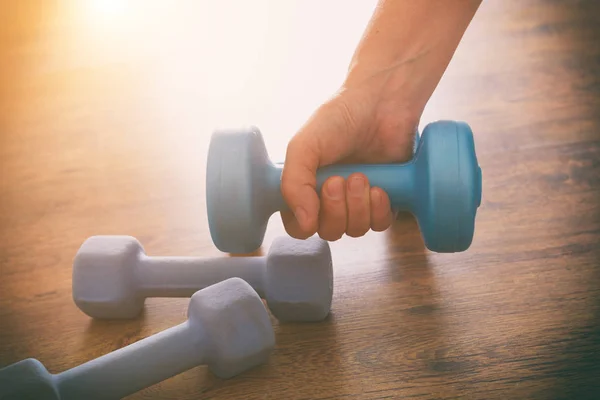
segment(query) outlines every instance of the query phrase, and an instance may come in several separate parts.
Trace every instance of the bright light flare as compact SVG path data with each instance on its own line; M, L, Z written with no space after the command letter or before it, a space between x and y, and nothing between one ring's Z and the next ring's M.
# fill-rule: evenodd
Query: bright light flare
M89 0L90 6L90 10L92 13L100 18L108 18L121 17L125 13L126 7L126 0Z

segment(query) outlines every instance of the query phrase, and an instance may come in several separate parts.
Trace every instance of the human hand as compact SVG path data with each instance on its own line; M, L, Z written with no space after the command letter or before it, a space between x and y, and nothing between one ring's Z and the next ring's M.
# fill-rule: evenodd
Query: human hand
M424 107L438 84L481 0L434 0L422 2L379 0L374 13L353 57L349 73L340 90L317 110L289 143L282 174L281 191L289 210L281 212L282 221L289 235L299 239L307 238L317 233L325 240L334 241L346 234L352 237L362 236L370 230L383 231L391 225L393 218L389 198L382 189L370 186L364 174L351 174L346 181L340 176L332 176L323 183L321 193L316 193L316 173L318 168L337 163L386 163L407 161L412 155L414 139ZM425 28L414 21L432 21Z
M280 213L287 232L294 238L307 238L318 232L320 237L329 241L336 241L345 234L352 237L362 236L370 230L382 231L388 228L394 219L388 195L381 188L371 187L365 175L358 173L350 175L347 180L339 176L330 177L324 183L319 197L316 188L316 172L319 167L341 163L385 163L406 161L411 158L421 110L402 97L385 98L384 87L387 78L385 73L380 73L358 82L348 82L333 97L320 107L289 143L282 175L282 195L291 210Z

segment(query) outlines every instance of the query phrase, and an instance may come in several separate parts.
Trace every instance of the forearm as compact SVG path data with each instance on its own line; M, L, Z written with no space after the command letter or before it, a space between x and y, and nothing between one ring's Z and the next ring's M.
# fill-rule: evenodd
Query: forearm
M423 107L439 82L468 26L476 12L482 0L380 0L352 59L345 85L351 85L369 79L382 85L383 97L392 97L400 93Z

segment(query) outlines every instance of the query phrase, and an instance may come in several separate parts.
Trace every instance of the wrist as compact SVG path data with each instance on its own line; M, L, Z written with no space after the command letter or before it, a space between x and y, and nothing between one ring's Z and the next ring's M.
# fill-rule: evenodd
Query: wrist
M383 99L387 98L408 101L417 108L424 107L444 73L468 25L482 0L421 0L417 2L410 0L379 0L377 7L352 58L344 84L347 88L371 84Z
M342 92L346 92L348 96L355 97L356 102L360 99L375 106L375 112L379 118L390 119L394 115L401 119L413 120L417 123L429 99L439 80L432 71L435 67L434 63L421 57L412 60L385 68L374 69L372 63L357 63L353 65L342 85Z

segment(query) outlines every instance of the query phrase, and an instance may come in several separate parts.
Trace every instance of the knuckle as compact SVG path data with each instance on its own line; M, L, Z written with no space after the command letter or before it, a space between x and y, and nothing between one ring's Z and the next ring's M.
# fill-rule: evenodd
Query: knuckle
M318 234L321 239L331 242L333 242L337 241L342 238L343 235L343 231L342 233L338 233L325 231L319 231Z
M368 219L367 221L360 224L356 224L352 226L351 226L347 229L346 234L351 237L355 238L364 236L370 229L370 225Z
M322 239L333 242L339 240L343 235L346 227L345 220L345 207L342 214L334 212L324 212L321 216L319 223L318 234ZM340 211L340 208L337 208L337 211Z
M345 233L350 237L354 238L358 238L363 236L369 231L367 230L349 230L349 231Z
M382 232L388 229L390 225L389 221L384 223L376 224L371 227L372 230L376 232Z
M355 206L355 207L350 210L349 215L349 220L347 225L346 234L352 237L360 237L365 235L369 230L372 222L369 207L367 202L363 200L359 200Z
M339 229L335 221L329 220L323 220L320 224L317 234L323 239L329 241L335 241L340 239L344 233L343 229Z
M337 232L333 230L329 229L320 229L318 233L319 237L324 240L326 240L329 242L334 242L341 239L344 234L344 232Z

